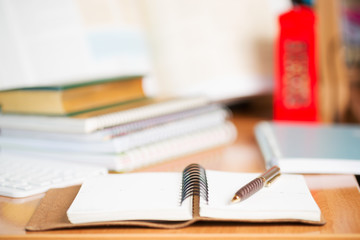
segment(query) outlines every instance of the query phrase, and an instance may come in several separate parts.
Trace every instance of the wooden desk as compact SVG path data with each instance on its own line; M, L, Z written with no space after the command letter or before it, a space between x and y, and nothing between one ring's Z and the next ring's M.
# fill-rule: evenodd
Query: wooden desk
M241 238L252 239L278 239L282 238L301 239L305 238L310 239L332 238L345 239L360 239L360 195L358 185L354 176L350 175L306 175L306 181L327 222L325 226L314 226L295 224L255 224L233 223L199 223L183 229L169 230L138 228L107 228L64 230L41 232L25 232L24 227L34 211L39 201L43 195L36 196L19 200L0 197L0 239L45 239L49 238L70 239L113 239L117 238L132 239L163 239L167 238L180 239L237 239ZM264 164L253 134L253 128L256 123L265 118L243 114L235 113L234 121L238 129L238 139L234 144L184 158L178 159L142 169L141 171L181 171L188 163L198 162L208 169L213 169L229 171L260 172L264 170Z

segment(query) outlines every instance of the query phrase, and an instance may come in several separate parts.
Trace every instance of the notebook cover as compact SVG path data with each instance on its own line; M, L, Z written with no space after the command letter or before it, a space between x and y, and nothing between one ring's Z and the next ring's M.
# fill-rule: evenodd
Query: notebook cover
M101 129L144 119L148 118L157 117L161 115L173 113L177 111L183 111L206 105L206 104L210 103L206 97L198 96L192 96L194 97L180 98L143 98L107 108L104 109L100 109L68 117L58 116L30 115L4 114L0 114L0 125L5 128L12 128L32 130L43 131L53 131L56 127L57 132L80 133L89 133Z
M127 75L129 76L123 75L125 76L113 77L111 78L95 79L84 81L79 80L77 81L73 81L61 83L58 83L50 85L42 85L26 87L10 89L0 91L1 92L20 91L18 90L27 91L37 91L41 90L46 91L61 91L69 89L82 87L94 85L98 85L110 82L122 81L126 81L131 80L137 78L141 78L144 76L140 75Z
M257 124L255 128L255 133L256 139L259 145L267 166L279 165L283 172L300 173L355 174L360 173L358 166L360 166L360 150L359 146L360 140L360 127L356 125L344 124L313 124L301 122L291 122L283 121L277 122L265 121Z
M122 221L100 222L93 223L73 224L68 220L66 213L67 210L70 206L77 194L81 186L77 185L72 187L53 189L49 190L41 201L30 220L27 224L25 228L28 231L40 231L60 229L99 227L119 226L132 226L145 227L169 229L182 228L190 225L198 221L221 222L259 222L263 223L286 222L295 222L307 224L320 225L326 224L324 220L318 222L298 220L289 219L273 220L243 220L221 219L212 219L199 217L199 211L198 204L195 204L193 209L194 213L194 219L187 221L180 221L176 222L170 221ZM195 196L194 203L199 202Z

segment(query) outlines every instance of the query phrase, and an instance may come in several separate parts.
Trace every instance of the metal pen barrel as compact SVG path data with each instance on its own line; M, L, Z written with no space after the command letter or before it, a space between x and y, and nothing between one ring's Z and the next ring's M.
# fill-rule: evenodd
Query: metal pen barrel
M266 182L267 181L269 180L280 172L280 168L276 166L273 166L273 167L266 171L266 172L259 176L260 178L264 178Z

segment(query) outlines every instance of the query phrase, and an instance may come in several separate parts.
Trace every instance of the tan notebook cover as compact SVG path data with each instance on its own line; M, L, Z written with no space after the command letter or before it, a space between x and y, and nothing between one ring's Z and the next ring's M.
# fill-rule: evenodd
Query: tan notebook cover
M71 224L67 217L66 212L75 198L81 186L73 186L67 188L51 189L47 192L43 199L41 200L39 205L25 228L26 230L31 231L36 231L60 229L75 228L81 227L110 226L140 226L158 228L178 228L187 226L191 224L197 220L194 219L189 221L183 222L160 222L138 221L124 221L104 222L80 224Z
M169 229L186 227L198 221L227 222L255 222L268 223L295 222L307 224L320 225L326 224L324 220L318 222L288 219L264 220L241 220L221 219L205 218L199 216L199 196L193 196L194 198L193 219L188 221L179 222L167 221L121 221L103 222L79 224L71 224L67 217L66 212L75 198L81 186L72 186L72 187L53 189L49 190L41 201L27 225L25 229L29 231L39 231L59 229L79 228L88 227L96 227L103 226L101 227L114 226L138 226Z

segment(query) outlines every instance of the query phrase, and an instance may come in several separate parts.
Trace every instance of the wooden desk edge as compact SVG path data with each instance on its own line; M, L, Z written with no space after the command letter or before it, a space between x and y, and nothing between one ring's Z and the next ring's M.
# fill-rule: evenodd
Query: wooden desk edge
M247 226L236 226L238 229L229 228L229 230L220 227L214 230L213 226L207 227L192 228L176 231L160 231L144 229L137 229L129 231L125 229L106 229L63 231L35 232L13 232L6 229L7 225L1 225L4 235L0 235L0 239L112 239L116 238L131 239L217 239L225 240L223 238L232 239L244 238L249 239L356 239L360 239L360 224L354 228L354 223L359 223L360 214L356 214L355 211L360 209L359 204L355 199L359 198L359 190L354 175L336 175L335 180L332 175L324 176L322 175L314 176L306 176L306 179L313 194L323 212L328 214L325 217L327 224L323 227L314 227L314 232L313 230L301 232L296 228L285 231L281 233L287 227L271 232L273 230L266 227L258 227L260 231L254 231L254 228ZM223 151L216 151L210 156L205 154L207 159L204 163L206 168L208 166L221 170L239 170L233 167L239 166L239 162L243 163L240 168L244 171L259 171L262 166L258 164L262 161L253 135L252 128L259 119L250 117L240 117L235 115L235 122L242 135L238 138L236 143ZM174 162L165 163L161 166L151 168L157 171L164 169L175 170L182 168L183 160L177 160ZM352 205L346 207L345 216L342 212L345 207L332 199L343 200L345 205L351 201ZM14 231L24 231L18 223L13 223ZM34 200L29 207L32 211L35 207L37 200ZM193 156L185 159L191 161L201 158ZM352 231L346 223L352 221ZM340 216L346 219L336 219ZM22 221L26 218L23 216ZM247 166L251 163L251 167ZM246 229L250 229L248 233Z
M45 240L48 239L64 239L68 240L91 239L122 239L141 240L143 239L148 240L171 239L175 240L190 239L202 240L200 239L208 240L212 239L216 240L233 239L264 239L268 240L287 239L306 239L310 240L323 239L360 239L360 234L324 234L315 236L306 234L296 234L298 235L290 234L210 234L206 233L200 234L182 234L173 233L169 234L150 234L105 234L49 234L22 235L16 236L8 235L0 236L0 240L5 239L18 240L26 238L30 240L33 239Z

